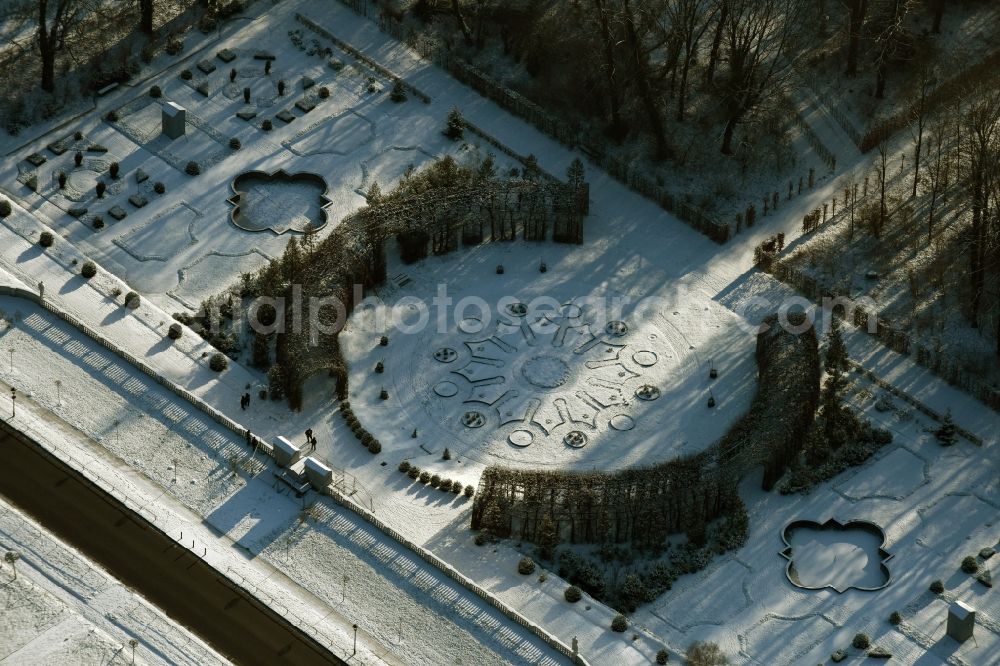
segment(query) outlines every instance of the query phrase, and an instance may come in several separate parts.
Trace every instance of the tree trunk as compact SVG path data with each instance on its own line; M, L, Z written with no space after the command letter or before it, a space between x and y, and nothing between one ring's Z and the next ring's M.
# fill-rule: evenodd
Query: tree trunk
M933 0L933 14L932 31L935 35L940 33L942 19L946 4L946 0Z
M41 44L39 49L41 58L42 75L41 86L43 90L49 93L53 93L55 88L55 53L54 49L46 45Z
M714 81L714 76L724 27L728 19L728 2L723 2L721 5L710 52L709 60L707 66L704 77L704 81L706 85L711 85Z
M734 131L739 120L739 116L731 116L728 121L725 128L721 152L726 155L733 155L732 142Z
M849 33L846 74L849 76L856 76L857 72L861 34L867 9L868 0L849 0Z
M154 0L140 0L140 30L144 33L149 35L153 34Z
M690 57L685 57L683 66L681 70L681 76L678 102L677 117L677 121L683 121L685 114L686 92L689 69Z
M603 46L605 76L607 84L611 119L611 132L614 137L619 138L623 127L620 112L620 100L616 76L616 68L614 52L614 41L603 0L594 0L594 4L599 16L599 21Z
M453 13L458 23L466 44L468 46L473 46L475 43L469 27L463 16L459 2L459 0L452 0L451 4Z
M669 153L663 125L649 81L649 76L646 58L635 28L634 18L631 10L630 3L626 0L623 4L625 11L625 19L626 35L632 54L638 88L641 100L656 141L656 155L658 159L664 158Z
M885 90L886 80L886 66L883 60L880 60L876 67L876 80L875 97L878 99L883 99Z

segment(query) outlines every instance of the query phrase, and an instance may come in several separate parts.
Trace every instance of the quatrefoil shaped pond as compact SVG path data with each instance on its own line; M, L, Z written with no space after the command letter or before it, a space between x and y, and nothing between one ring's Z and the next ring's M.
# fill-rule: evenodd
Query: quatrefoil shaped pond
M241 174L232 181L231 186L234 193L227 201L232 204L231 219L234 225L243 230L255 232L269 230L277 234L293 231L302 233L319 230L325 226L328 220L327 208L332 201L327 197L328 187L325 179L317 174L306 172L289 173L280 169L274 172L250 171Z
M852 589L874 591L884 588L892 582L892 574L885 563L893 557L885 548L885 531L877 524L863 520L850 520L843 523L832 518L822 523L809 520L796 520L788 523L782 531L781 537L786 546L780 553L787 561L785 575L794 586L808 590L832 589L839 593Z

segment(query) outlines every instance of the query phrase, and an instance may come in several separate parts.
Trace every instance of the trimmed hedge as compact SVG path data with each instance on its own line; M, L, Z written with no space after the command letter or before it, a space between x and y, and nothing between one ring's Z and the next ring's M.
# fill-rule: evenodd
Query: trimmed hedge
M43 247L47 248L52 246L54 242L54 236L51 232L47 231L43 231L40 235L39 240L39 244Z
M90 260L84 262L81 269L81 274L84 278L88 279L92 278L96 275L97 271L96 264L92 261L88 261Z
M229 361L225 355L217 352L212 355L210 359L209 366L214 372L221 372L227 369Z

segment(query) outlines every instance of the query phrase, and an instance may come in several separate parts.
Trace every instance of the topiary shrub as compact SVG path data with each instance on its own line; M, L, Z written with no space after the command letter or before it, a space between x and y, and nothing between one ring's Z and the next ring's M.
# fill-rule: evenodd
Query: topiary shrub
M166 190L164 183L160 182L161 181L156 181L153 186L154 192L158 194L164 194Z
M470 484L465 487L464 491L464 495L468 498L473 497L475 493L475 489L473 485Z
M12 213L12 205L8 200L4 199L0 199L0 217L5 218Z
M117 179L119 177L120 169L120 164L116 161L109 164L109 171L110 175L113 179Z
M116 122L120 119L116 110L111 110L106 113L105 118L108 122Z
M229 141L229 147L233 150L239 150L241 147L241 141L236 137L232 137Z
M874 659L883 659L887 660L892 658L892 653L885 648L879 646L875 646L867 651L867 657Z
M451 459L451 457L450 450L446 447L443 452L442 456L442 460L446 461Z
M124 302L124 306L129 309L133 310L139 307L141 299L138 293L131 290L125 297Z
M166 42L165 51L168 55L175 56L179 54L183 49L183 41L176 37L172 37Z
M51 247L54 242L54 235L49 231L43 231L40 235L39 240L39 244L43 247Z
M420 482L426 485L431 481L431 477L430 472L424 471L420 473L419 478Z
M451 490L453 494L457 495L461 493L463 489L463 483L457 482L453 482Z
M667 663L669 659L669 654L666 649L661 649L657 652L656 659L656 663L662 665Z
M285 94L286 86L284 79L277 82L277 91L279 96L283 96Z
M273 124L270 119L266 119L262 121L261 128L264 131L271 131L273 128Z
M574 603L578 602L582 598L582 594L581 589L574 585L569 585L564 591L564 597L568 603Z
M935 580L930 584L929 588L932 593L939 594L943 593L945 589L943 583L939 580Z
M184 80L190 80L193 78L193 74L189 69L185 69L180 72L180 77Z
M216 372L223 372L228 366L228 359L224 354L216 352L210 357L209 368Z
M614 617L611 624L611 628L613 631L621 633L626 631L628 627L628 620L623 614L619 614Z
M81 268L81 274L84 278L88 279L92 278L96 275L97 271L96 265L93 261L85 261Z
M373 439L373 441L369 443L367 448L372 455L381 453L382 448L380 443L378 439Z
M382 374L384 371L384 365L383 361L378 361L375 367L375 373Z
M379 345L384 347L388 345L389 341L388 337L384 335L380 337Z
M157 85L153 85L150 89L149 93L152 98L158 98L162 97L162 92L161 88Z
M421 473L419 468L415 466L411 466L407 472L407 475L412 479L417 479Z
M898 611L894 611L889 615L889 620L890 624L895 625L899 625L902 621L902 617Z
M857 649L862 650L867 649L870 645L870 640L868 636L863 633L857 633L852 640L852 646Z
M535 570L536 566L532 558L526 556L521 558L518 564L518 573L525 575L531 575Z
M76 151L74 155L74 163L77 167L81 166L83 159L83 155L81 151Z
M441 480L439 487L439 489L445 492L450 492L452 485L452 481L447 478Z
M200 174L201 170L200 166L197 162L193 161L188 161L185 167L185 171L188 175L192 176L196 176Z
M102 181L98 181L95 186L96 194L98 198L103 198L104 194L106 190L106 184Z
M482 533L478 533L474 538L474 542L476 546L482 546L487 543L487 539L486 535Z
M92 225L95 230L100 230L105 226L104 221L102 216L95 216L92 220Z
M65 172L60 171L57 176L58 185L59 189L65 189L67 178Z
M330 94L329 88L325 86L321 86L318 91L318 96L322 99L329 98Z
M430 485L435 488L439 487L441 482L441 478L439 474L434 474L430 480Z
M404 460L399 463L398 470L401 472L405 473L409 470L411 466L409 462Z
M961 563L961 570L967 574L974 574L978 572L979 566L974 556L969 555L969 556L964 557Z
M167 336L170 340L176 340L181 338L183 331L183 329L179 323L173 323L168 327Z
M390 97L391 101L398 103L405 102L407 98L406 89L401 80L396 79L391 90Z

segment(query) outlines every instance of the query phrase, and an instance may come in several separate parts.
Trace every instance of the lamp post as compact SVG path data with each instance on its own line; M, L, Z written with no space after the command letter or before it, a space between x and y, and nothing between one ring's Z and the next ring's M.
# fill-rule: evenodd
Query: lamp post
M55 379L55 384L57 391L57 405L61 405L61 380Z
M16 387L11 387L12 411L11 418L14 419L16 412Z
M10 372L12 375L14 370L13 365L13 361L14 349L12 346L9 350L10 358Z
M354 637L353 647L353 651L352 655L356 655L357 639L357 635L358 625L353 623Z

